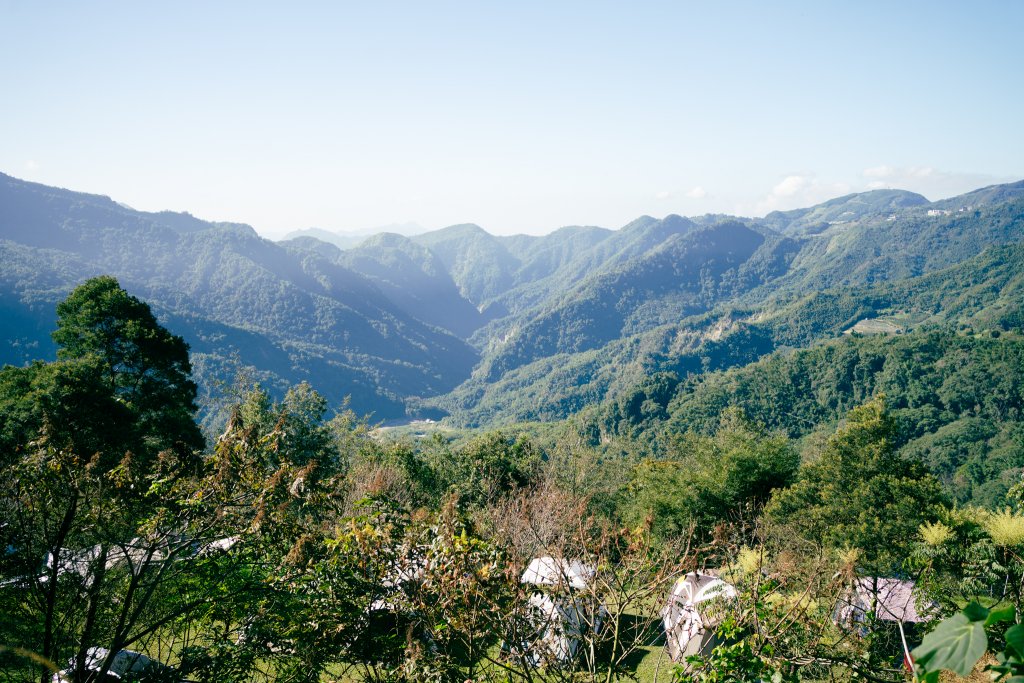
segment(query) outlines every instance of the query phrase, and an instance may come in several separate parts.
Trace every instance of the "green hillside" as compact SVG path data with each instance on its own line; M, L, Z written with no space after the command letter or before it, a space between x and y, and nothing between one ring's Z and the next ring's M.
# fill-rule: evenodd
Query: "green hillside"
M246 365L267 374L272 386L286 386L304 379L315 380L336 404L350 394L357 409L384 417L404 415L406 396L435 394L450 389L468 375L476 356L470 347L451 334L425 324L398 307L369 279L312 250L290 250L261 238L248 226L206 223L181 216L164 223L165 214L144 214L123 208L108 199L35 185L4 176L0 179L3 267L0 271L4 307L10 312L0 345L0 362L19 363L53 354L47 328L53 304L85 278L102 273L114 274L134 293L146 297L163 316L179 316L195 334L187 339L203 360L200 381L208 388Z
M638 438L654 449L686 431L714 433L724 412L738 407L749 419L795 439L806 438L805 450L813 452L816 434L833 429L852 408L882 394L900 430L895 445L903 455L920 457L945 484L951 496L961 501L997 507L1008 489L1018 481L1024 466L1024 339L1020 332L967 334L933 331L894 336L847 337L795 352L778 352L745 367L680 379L671 374L659 382L649 378L586 417L596 430L610 437Z
M5 316L0 361L19 364L54 353L48 334L53 303L85 278L108 272L149 301L164 320L176 320L195 352L201 388L213 398L216 384L244 367L278 389L308 378L335 403L350 395L356 411L390 419L425 410L450 413L452 423L474 425L562 419L596 402L629 392L652 373L669 372L681 377L746 365L778 349L803 347L848 333L898 333L935 327L1011 330L1020 320L1020 241L1024 233L1024 183L995 186L933 204L913 194L889 189L845 196L805 209L770 214L762 219L641 217L620 229L569 226L545 236L494 237L476 225L455 226L411 237L381 233L345 250L307 234L278 244L262 239L247 225L206 222L186 214L136 212L109 199L4 178L0 184L1 306Z
M49 680L45 658L84 657L86 643L136 648L174 663L174 680L407 680L428 669L436 680L652 680L667 663L659 634L665 597L678 578L701 566L726 577L739 593L719 631L726 648L695 664L712 680L739 667L765 680L905 680L898 632L867 617L855 630L835 622L835 605L858 577L917 577L919 592L947 615L971 600L1022 605L1024 526L1024 255L1021 184L989 188L938 204L901 191L868 193L762 219L643 217L618 231L572 227L544 236L493 237L476 226L459 226L412 238L380 233L347 250L307 234L274 244L244 225L207 223L185 214L138 213L101 197L27 184L5 176L0 184L0 361L0 473L9 486L0 487L0 594L12 608L0 620L0 665L17 680ZM592 560L601 578L579 592L613 628L587 631L583 659L537 666L536 613L526 610L538 588L519 579L539 556ZM397 423L376 427L359 418L369 412Z

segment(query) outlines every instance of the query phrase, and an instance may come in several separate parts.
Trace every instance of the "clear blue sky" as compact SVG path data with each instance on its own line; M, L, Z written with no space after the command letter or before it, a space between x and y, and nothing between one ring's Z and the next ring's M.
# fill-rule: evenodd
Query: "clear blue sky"
M933 199L1024 176L1024 5L1017 0L958 2L525 2L134 2L0 1L0 170L19 178L109 195L136 208L184 210L206 219L245 221L272 238L305 226L346 231L411 220L429 228L474 221L494 233L545 232L570 223L617 227L642 214L724 212L757 215L871 187L892 186L918 191Z

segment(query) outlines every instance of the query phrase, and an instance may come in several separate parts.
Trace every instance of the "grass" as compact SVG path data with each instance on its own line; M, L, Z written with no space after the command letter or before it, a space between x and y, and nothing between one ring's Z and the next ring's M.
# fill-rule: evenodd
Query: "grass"
M662 638L655 644L643 647L640 651L642 653L635 669L637 680L643 683L667 683L672 680L672 668L674 664L669 657Z

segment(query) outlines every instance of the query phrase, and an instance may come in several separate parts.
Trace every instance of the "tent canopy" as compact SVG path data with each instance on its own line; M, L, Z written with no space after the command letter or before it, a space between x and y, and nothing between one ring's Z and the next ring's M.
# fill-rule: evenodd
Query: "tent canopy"
M713 646L714 631L724 616L728 601L736 598L738 594L734 586L712 575L691 572L677 580L661 614L669 653L674 661L683 661L685 657L703 652Z
M848 593L841 599L836 611L836 621L844 622L862 621L868 612L874 612L878 620L906 623L919 623L929 620L928 609L924 604L919 611L915 595L915 582L893 578L877 577L863 577L855 580Z
M567 586L578 589L584 589L590 586L596 575L596 571L594 567L579 560L558 559L549 556L535 558L531 561L521 577L521 583L537 585L562 586Z

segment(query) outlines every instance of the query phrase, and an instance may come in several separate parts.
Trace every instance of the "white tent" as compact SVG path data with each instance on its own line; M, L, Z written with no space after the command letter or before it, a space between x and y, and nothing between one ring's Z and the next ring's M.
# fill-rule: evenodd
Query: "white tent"
M120 566L126 566L132 574L136 574L145 566L165 559L166 554L162 548L154 552L149 543L143 539L137 537L125 544L108 545L104 566L105 571ZM103 553L103 545L97 544L90 548L75 551L65 547L59 555L60 560L57 566L57 576L72 574L78 575L86 588L91 587L95 572L99 569L98 562ZM47 571L38 578L42 582L47 581L54 566L54 553L47 553L46 560Z
M105 680L117 681L125 679L144 681L151 676L154 680L167 681L172 668L141 653L125 649L117 652L114 656L108 669ZM110 653L108 649L100 647L91 647L86 652L85 671L94 674L99 672ZM67 668L53 675L50 683L69 683L73 680L77 663L73 657L68 663Z
M596 573L595 568L579 560L558 559L548 556L533 558L521 577L521 583L527 584L551 586L566 586L576 589L585 589L592 583Z
M728 601L737 597L737 591L733 586L712 575L697 573L688 573L676 582L666 604L661 612L668 651L673 661L682 662L689 656L709 652L715 645L714 630L724 617L728 606Z
M567 560L545 556L532 559L521 577L521 583L538 587L537 591L530 595L527 606L527 625L532 634L516 650L530 663L536 666L547 665L562 665L572 661L579 653L587 634L599 632L605 612L602 606L593 607L593 596L588 594L596 576L596 568L579 560Z

